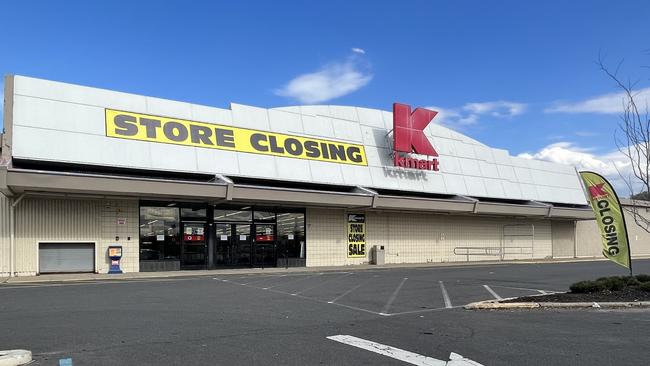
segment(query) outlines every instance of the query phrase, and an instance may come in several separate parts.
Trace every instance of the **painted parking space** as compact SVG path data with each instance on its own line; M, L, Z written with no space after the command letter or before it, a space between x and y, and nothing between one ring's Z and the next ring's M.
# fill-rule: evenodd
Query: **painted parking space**
M400 269L396 271L384 271L376 270L343 272L328 272L286 275L250 275L245 277L225 276L215 277L216 281L229 284L244 286L260 291L272 292L347 308L383 316L392 316L457 308L473 302L545 293L549 290L525 287L504 286L502 281L478 281L469 278L455 279L447 275L443 276L421 271Z
M612 364L597 351L602 348L628 347L638 353L626 359L627 364L643 364L650 356L647 350L634 346L635 338L649 331L646 313L628 313L595 310L586 312L478 312L459 309L469 301L545 291L566 289L568 285L593 273L603 274L620 270L609 263L594 263L555 265L516 265L468 268L454 267L421 269L407 268L348 270L325 272L226 274L159 281L108 281L78 284L72 283L38 287L4 287L0 304L0 322L12 332L0 336L0 342L8 348L26 348L34 351L35 365L53 365L61 359L70 358L77 364L132 364L147 365L170 364L227 364L371 364L400 365L404 356L451 365L473 362L485 365L531 365ZM650 261L638 261L638 271L650 271ZM585 334L595 334L595 341L575 342ZM395 358L368 349L380 350L389 348Z

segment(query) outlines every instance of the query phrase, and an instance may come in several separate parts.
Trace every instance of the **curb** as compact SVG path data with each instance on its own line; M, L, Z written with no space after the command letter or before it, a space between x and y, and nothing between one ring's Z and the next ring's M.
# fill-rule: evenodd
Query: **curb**
M568 303L546 302L525 302L503 303L493 300L477 302L463 306L465 310L492 310L515 309L525 309L544 308L565 309L588 308L650 308L650 301L628 302L578 302Z
M32 352L27 350L16 349L14 350L0 350L0 366L15 366L24 365L32 361Z
M545 260L484 261L431 263L405 263L381 265L372 265L368 264L358 265L314 267L291 267L287 269L282 267L258 268L217 269L193 271L143 272L136 272L110 275L105 273L58 275L35 275L0 278L0 285L64 282L105 281L164 279L169 279L237 274L259 274L295 273L377 270L421 268L433 269L452 268L468 268L484 266L497 266L543 264L554 264L609 261L605 258L590 258L576 258ZM636 257L633 259L650 259L650 257Z

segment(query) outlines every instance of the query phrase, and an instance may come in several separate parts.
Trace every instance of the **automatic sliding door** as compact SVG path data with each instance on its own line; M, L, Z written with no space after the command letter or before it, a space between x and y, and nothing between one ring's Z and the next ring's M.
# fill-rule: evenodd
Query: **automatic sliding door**
M231 224L215 224L215 263L218 265L232 265L236 264L236 259L235 257L236 249L233 238Z
M254 266L276 266L276 245L275 224L255 224L254 260Z
M183 237L182 235L181 262L181 269L191 269L204 268L207 264L207 245L205 235L205 223L182 222L182 227Z
M234 238L233 238L237 248L237 265L250 265L251 263L252 242L251 233L251 224L234 224Z

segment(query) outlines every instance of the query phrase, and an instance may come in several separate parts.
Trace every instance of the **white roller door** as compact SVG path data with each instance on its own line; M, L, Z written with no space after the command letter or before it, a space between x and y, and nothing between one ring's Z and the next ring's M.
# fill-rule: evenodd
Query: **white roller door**
M39 243L39 273L54 273L77 272L95 272L95 247L94 243Z

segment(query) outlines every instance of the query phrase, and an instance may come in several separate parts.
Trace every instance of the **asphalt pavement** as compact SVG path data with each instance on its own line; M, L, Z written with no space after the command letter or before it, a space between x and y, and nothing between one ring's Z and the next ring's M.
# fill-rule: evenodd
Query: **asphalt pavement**
M650 312L642 310L558 310L470 311L462 309L463 305L476 301L567 290L569 285L578 280L610 275L623 275L627 272L609 261L571 263L475 265L471 266L402 268L296 273L214 274L210 276L112 281L8 284L0 285L0 349L23 348L32 350L36 365L58 365L61 359L71 358L74 365L403 365L404 356L419 365L443 365L452 352L483 365L647 365L650 355L646 340L650 332ZM365 348L326 338L334 336L347 336L375 346ZM650 260L634 261L636 273L650 273Z

